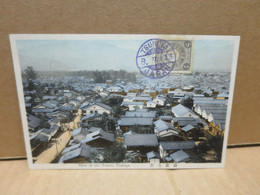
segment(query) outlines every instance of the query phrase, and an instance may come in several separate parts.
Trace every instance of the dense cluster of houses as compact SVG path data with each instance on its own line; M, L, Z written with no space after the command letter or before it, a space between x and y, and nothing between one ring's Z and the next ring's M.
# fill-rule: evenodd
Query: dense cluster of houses
M92 83L91 79L87 86L80 78L80 82L72 80L69 83L71 96L67 97L68 102L62 105L71 107L75 110L79 109L82 113L81 120L77 124L77 128L73 129L71 140L61 154L59 163L84 162L88 162L92 155L96 155L107 147L123 143L127 151L126 156L132 156L140 162L191 162L195 154L194 149L198 144L207 140L209 136L224 136L228 94L228 88L226 84L229 80L229 74L221 74L217 75L202 73L198 75L177 75L158 82L147 78L139 78L136 84L120 82L114 83L108 81L105 83ZM121 97L122 101L119 105L124 112L119 118L115 116L113 106L103 103L102 99L116 96ZM102 128L100 124L104 117L104 112L116 123L115 128L106 130ZM33 108L33 111L51 103L55 99L48 99L48 101ZM57 111L61 111L60 105L56 105L43 108ZM85 97L78 101L72 101L75 96L73 93ZM188 99L192 102L192 106L187 106L182 102Z
M32 151L42 150L64 131L71 131L71 139L62 152L59 159L59 163L80 162L87 162L91 156L96 155L107 147L123 143L127 151L126 156L133 156L139 162L187 162L192 161L194 154L194 148L200 143L207 140L208 136L224 136L228 94L229 74L211 74L202 73L190 75L173 75L159 81L141 77L137 79L137 83L127 83L117 80L115 84L108 80L104 83L94 83L93 79L89 79L74 76L61 78L48 78L29 81L23 80L25 103ZM116 118L114 105L105 104L103 100L119 96L122 100L117 106L125 113ZM115 124L112 129L104 129L101 123L113 120ZM185 100L191 101L191 106L184 105ZM74 121L76 116L80 117L80 121ZM33 82L34 87L28 83Z

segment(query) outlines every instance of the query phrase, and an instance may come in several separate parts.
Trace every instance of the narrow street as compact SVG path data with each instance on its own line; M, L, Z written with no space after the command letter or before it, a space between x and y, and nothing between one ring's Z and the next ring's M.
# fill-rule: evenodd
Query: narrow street
M54 142L52 146L48 148L43 152L36 158L33 158L36 160L35 163L50 163L60 154L67 144L71 138L72 134L72 132L67 130L68 131L65 131L57 138L50 140L53 142ZM70 129L73 129L78 128L77 122L79 122L81 118L81 111L79 108L75 118L70 124Z
M69 131L65 131L61 136L52 141L56 142L51 146L51 147L47 149L38 156L36 162L35 160L36 165L38 163L49 163L53 161L60 152L64 149L71 137L71 134L73 134Z

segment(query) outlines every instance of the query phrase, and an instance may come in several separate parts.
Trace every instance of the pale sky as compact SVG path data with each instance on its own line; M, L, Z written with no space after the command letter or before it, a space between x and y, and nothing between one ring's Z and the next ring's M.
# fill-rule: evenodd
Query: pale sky
M20 63L23 71L28 66L32 66L36 71L64 70L68 71L89 70L109 70L111 69L118 70L122 69L128 71L139 71L136 65L136 55L139 48L146 40L17 40L16 43L19 55ZM194 48L193 71L210 72L231 72L231 67L234 42L231 40L194 40Z

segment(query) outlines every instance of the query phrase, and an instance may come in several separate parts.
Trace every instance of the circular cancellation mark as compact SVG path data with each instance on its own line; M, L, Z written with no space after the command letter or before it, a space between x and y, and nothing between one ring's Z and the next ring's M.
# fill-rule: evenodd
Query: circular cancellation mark
M150 39L143 43L139 49L137 53L136 59L136 63L139 70L143 75L152 79L157 79L162 78L168 75L172 70L175 65L176 61L176 55L175 51L173 47L170 43L165 40L161 39Z

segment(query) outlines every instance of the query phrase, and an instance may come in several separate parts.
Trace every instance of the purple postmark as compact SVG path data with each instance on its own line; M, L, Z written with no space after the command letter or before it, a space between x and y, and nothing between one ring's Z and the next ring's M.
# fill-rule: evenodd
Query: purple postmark
M138 68L143 75L152 79L157 79L162 78L168 75L172 70L175 65L176 61L176 55L175 51L173 47L168 41L161 39L150 39L143 43L139 49L137 53L136 59L136 63Z

